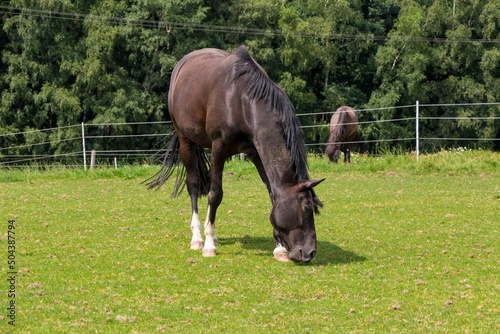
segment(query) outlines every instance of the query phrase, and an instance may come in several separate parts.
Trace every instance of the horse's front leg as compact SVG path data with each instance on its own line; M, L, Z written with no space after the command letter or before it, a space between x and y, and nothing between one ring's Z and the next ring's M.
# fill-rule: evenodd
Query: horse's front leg
M216 255L216 245L218 242L215 232L215 221L217 209L221 202L223 197L222 178L224 163L226 159L223 149L224 147L221 142L214 142L212 145L211 160L211 181L210 190L208 194L208 206L207 215L204 226L205 230L205 243L201 254L206 257L212 257Z
M259 155L255 150L251 150L253 151L247 153L247 154L256 167L262 180L266 185L271 198L271 188L270 183ZM281 243L277 242L273 253L274 258L280 261L287 262L289 261L288 252L284 246ZM278 235L276 230L273 231L274 235Z
M274 250L273 251L273 255L275 259L279 261L287 262L289 261L288 252L284 245L279 241L279 234L277 230L273 228L273 235L276 241L276 245Z
M273 255L276 260L284 262L289 262L288 252L285 247L278 242L276 242L276 246L273 252Z

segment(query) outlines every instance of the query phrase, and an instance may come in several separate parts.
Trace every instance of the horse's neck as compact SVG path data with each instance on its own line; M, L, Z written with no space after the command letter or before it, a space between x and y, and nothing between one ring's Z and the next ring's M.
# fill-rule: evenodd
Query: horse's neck
M292 160L291 153L286 146L282 133L278 131L266 131L265 133L261 132L256 136L254 138L254 143L265 171L265 173L269 182L268 186L274 191L296 183L295 168Z
M332 133L331 131L327 142L330 144L331 144L335 143L338 139L337 136L338 138L336 131L332 131Z

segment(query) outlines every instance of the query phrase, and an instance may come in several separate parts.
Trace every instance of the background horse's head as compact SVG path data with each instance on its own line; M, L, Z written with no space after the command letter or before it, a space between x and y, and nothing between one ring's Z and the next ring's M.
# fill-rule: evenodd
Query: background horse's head
M340 157L341 153L340 146L340 142L333 142L333 132L330 135L325 153L327 156L330 162L334 162L337 163Z
M318 206L322 205L320 201L316 198L313 188L325 179L321 180L309 180L300 182L296 185L282 190L280 194L272 194L273 200L273 206L270 217L271 222L274 228L274 236L277 242L286 248L288 252L288 257L295 262L309 262L315 257L317 245L314 218L314 213L318 213Z

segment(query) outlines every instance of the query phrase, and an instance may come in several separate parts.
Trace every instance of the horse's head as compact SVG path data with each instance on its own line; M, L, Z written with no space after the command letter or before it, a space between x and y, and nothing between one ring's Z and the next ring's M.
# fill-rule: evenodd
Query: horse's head
M273 194L273 206L270 217L271 223L274 228L274 236L277 242L284 246L288 252L288 257L295 262L309 262L315 257L317 245L314 218L314 213L318 211L318 206L321 206L321 202L316 198L313 189L315 186L325 179L320 180L311 180L303 181L294 186L284 189L278 193Z
M334 162L337 163L341 155L340 144L341 143L330 143L332 144L328 144L325 152L328 157L330 162Z

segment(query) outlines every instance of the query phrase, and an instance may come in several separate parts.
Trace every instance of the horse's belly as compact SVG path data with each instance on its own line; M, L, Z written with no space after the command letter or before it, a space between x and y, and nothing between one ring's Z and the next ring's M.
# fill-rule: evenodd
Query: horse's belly
M209 148L211 147L212 140L208 135L204 127L203 127L198 124L176 124L175 128L178 132L180 136L184 137L204 147Z

